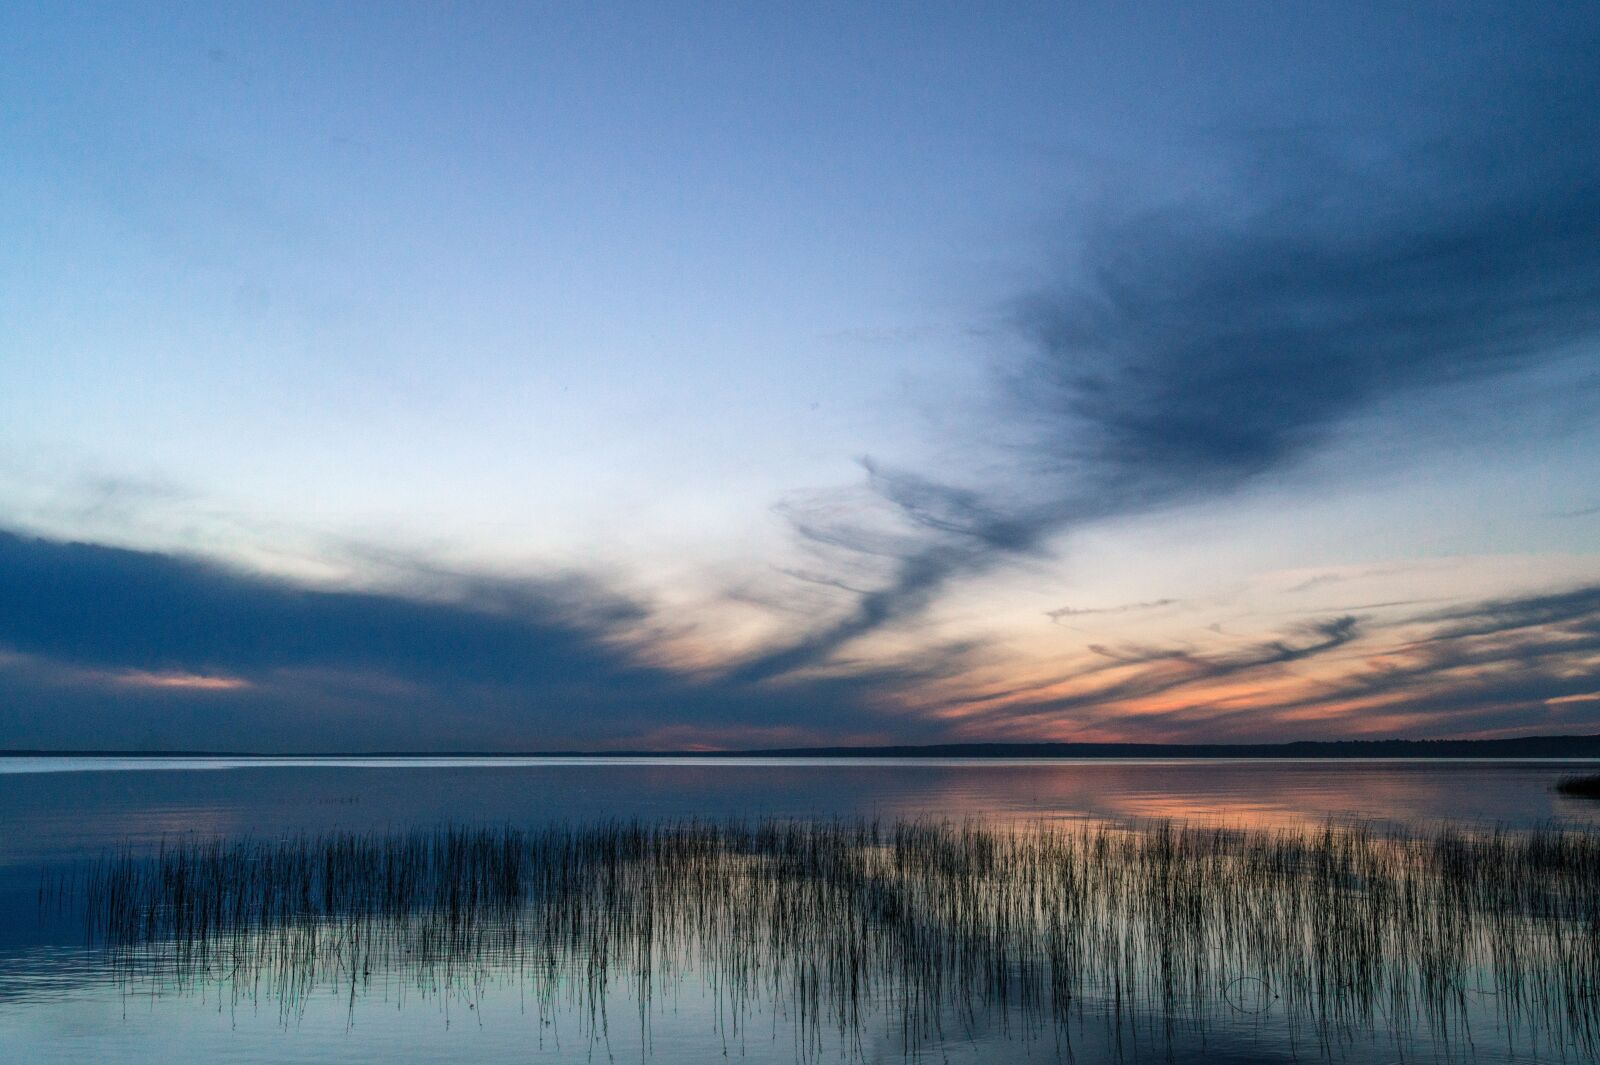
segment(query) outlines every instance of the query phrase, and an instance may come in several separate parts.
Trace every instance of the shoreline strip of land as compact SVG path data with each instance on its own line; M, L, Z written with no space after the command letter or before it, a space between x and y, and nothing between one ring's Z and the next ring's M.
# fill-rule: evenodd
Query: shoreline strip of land
M136 749L0 749L0 758L250 758L255 759L306 758L681 758L714 759L722 758L987 759L1427 759L1495 758L1570 759L1600 758L1600 735L1549 735L1496 739L1406 739L1297 741L1281 743L1137 743L1011 742L860 746L823 746L722 750L671 749L591 750L410 750L280 751Z

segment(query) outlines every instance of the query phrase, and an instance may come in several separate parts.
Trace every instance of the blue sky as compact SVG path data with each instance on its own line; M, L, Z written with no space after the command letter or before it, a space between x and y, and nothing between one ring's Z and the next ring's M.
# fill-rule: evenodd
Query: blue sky
M0 746L515 747L969 738L1276 738L1353 734L1466 735L1594 729L1600 710L1595 624L1581 592L1600 583L1600 428L1592 414L1600 371L1600 149L1591 120L1598 18L1581 7L1490 4L1282 6L1072 4L1067 6L441 5L8 5L0 27L0 651ZM324 635L316 653L290 638L300 625Z

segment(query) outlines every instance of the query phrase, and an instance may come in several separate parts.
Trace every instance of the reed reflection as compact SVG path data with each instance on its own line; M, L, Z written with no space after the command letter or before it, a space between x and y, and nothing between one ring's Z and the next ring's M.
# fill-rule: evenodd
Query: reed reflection
M445 829L396 835L344 834L184 844L153 856L123 855L40 885L42 905L81 912L92 944L125 987L157 993L212 991L275 1005L289 1021L315 993L338 992L350 1003L401 988L472 999L491 987L518 987L541 1025L573 1015L598 1039L620 989L647 1028L656 996L700 997L731 1031L766 1013L792 1019L798 1056L893 1042L912 1055L965 1030L1011 1039L1053 1038L1061 1048L1109 1034L1131 1057L1168 1055L1243 1022L1269 1029L1275 1039L1331 1060L1373 1040L1448 1058L1480 1052L1487 1034L1586 1058L1600 1051L1600 838L1569 832L1390 834L1356 824L1283 831L1141 826L842 821L608 822L525 829Z

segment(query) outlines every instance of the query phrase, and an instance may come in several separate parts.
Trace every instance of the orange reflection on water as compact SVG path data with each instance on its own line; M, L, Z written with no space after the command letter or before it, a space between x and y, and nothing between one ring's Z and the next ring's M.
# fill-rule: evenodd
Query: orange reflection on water
M873 807L878 817L1022 824L1056 821L1119 823L1167 820L1205 827L1286 830L1316 829L1332 821L1369 820L1416 825L1434 824L1457 818L1496 821L1502 818L1506 794L1548 790L1542 778L1559 772L1553 768L1472 765L1446 766L1373 760L1233 760L1173 759L947 763L921 777L917 791L884 795ZM860 770L869 773L917 772L911 767L883 766Z

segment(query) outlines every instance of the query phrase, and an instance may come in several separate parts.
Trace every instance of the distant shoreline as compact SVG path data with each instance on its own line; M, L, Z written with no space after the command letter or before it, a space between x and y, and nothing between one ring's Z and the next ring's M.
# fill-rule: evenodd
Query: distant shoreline
M1542 736L1489 740L1438 740L1304 741L1269 744L1032 743L981 743L867 746L833 746L731 750L384 751L342 751L282 752L205 750L83 750L42 749L0 750L0 758L241 758L264 759L587 758L731 759L748 758L846 758L886 760L940 758L1007 759L1432 759L1501 758L1572 759L1600 758L1600 735Z

